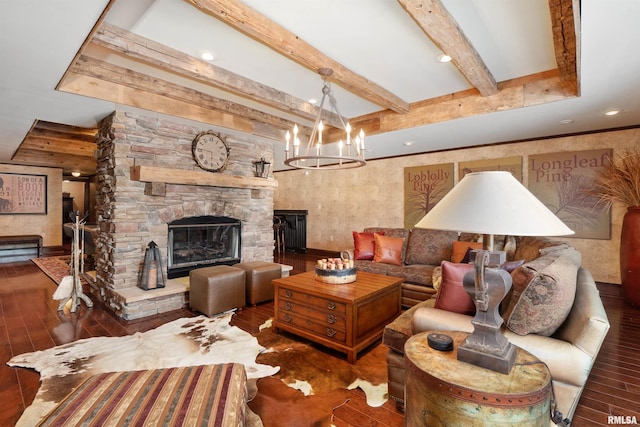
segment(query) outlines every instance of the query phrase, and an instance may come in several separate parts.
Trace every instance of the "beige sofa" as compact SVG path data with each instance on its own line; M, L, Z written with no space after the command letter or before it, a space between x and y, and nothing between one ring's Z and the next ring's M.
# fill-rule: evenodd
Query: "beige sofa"
M504 335L514 344L528 351L547 364L550 370L558 410L566 417L572 417L596 357L609 328L608 319L594 281L589 271L580 266L575 270L575 297L567 317L556 331L550 336L533 333L522 335L517 334L503 326ZM404 404L404 382L405 378L404 343L412 334L432 330L473 332L472 316L434 308L435 297L417 305L406 311L384 329L383 343L389 347L387 358L389 386L389 395L402 409ZM528 262L519 268L525 268L530 263L535 266L535 254L549 253L549 240L540 238L528 238L528 243L517 249L514 255L516 259L523 259ZM514 269L512 276L517 273Z

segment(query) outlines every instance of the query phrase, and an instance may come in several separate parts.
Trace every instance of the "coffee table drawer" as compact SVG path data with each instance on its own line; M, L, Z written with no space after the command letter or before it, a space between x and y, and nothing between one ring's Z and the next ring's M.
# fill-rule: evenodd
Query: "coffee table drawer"
M331 299L314 296L306 293L285 288L279 288L278 292L279 302L294 301L307 305L317 307L322 310L327 310L338 313L346 313L347 309L346 304L333 301Z
M279 310L278 313L278 321L283 324L289 325L327 339L341 343L346 343L346 332L344 329L340 331L336 325L331 325L326 322L318 322L306 316L303 316L290 312Z
M311 306L307 306L296 301L284 301L280 300L277 309L282 312L289 313L309 318L316 322L344 331L346 328L346 318L345 314L325 309L320 310L316 307Z

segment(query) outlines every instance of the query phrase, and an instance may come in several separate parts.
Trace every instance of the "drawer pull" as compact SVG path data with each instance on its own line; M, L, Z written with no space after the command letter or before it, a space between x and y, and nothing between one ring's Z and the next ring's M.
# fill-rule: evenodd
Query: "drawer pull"
M327 308L330 310L335 310L336 306L335 302L329 301L327 305Z
M329 338L333 338L336 335L337 331L331 328L327 328L327 335Z
M335 316L331 314L329 315L327 315L327 321L329 324L333 324L336 323L336 316Z
M290 323L292 319L288 314L286 314L283 316L283 320L288 323Z
M284 309L288 311L291 311L292 309L292 304L288 302L287 301L284 305Z
M292 296L292 292L289 290L285 290L285 295L287 298L291 298Z

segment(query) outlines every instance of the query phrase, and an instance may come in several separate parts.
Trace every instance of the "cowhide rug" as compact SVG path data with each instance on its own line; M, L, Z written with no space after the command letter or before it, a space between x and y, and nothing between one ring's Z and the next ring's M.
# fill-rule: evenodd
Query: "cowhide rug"
M32 368L41 373L41 384L32 405L25 410L17 425L33 426L52 409L69 393L87 378L98 373L168 368L233 362L244 364L248 379L253 380L278 373L279 367L256 363L256 356L264 349L253 336L237 327L229 325L232 312L216 318L200 317L178 319L146 332L122 337L98 337L80 340L45 350L15 356L8 362L8 366Z
M257 381L258 392L254 399L249 403L249 407L260 416L265 427L331 426L333 409L345 403L352 395L351 390L357 387L365 392L368 404L372 410L386 402L388 398L386 357L387 347L379 345L362 354L355 364L348 363L345 356L291 335L274 333L269 322L262 327L257 337L260 344L267 349L256 357L257 362L271 365L276 364L282 369L271 377L262 378Z

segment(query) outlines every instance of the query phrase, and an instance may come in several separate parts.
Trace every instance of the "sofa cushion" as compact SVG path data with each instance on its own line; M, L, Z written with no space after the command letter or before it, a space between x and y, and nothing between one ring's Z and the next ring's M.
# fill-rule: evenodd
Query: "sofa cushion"
M416 264L414 265L402 265L404 266L388 265L386 273L389 276L400 277L406 282L425 286L432 287L431 279L433 271L436 267L432 265L424 265Z
M452 241L452 253L450 261L454 263L465 263L464 258L467 257L466 263L468 261L468 251L475 249L482 249L484 245L480 242L460 241Z
M554 249L546 248L541 256L515 269L511 274L513 281L512 289L503 302L503 317L507 328L519 335L535 334L550 336L560 327L567 317L574 303L576 286L577 274L581 261L581 254L572 247L562 245Z
M374 233L366 232L359 232L353 231L352 233L354 241L354 260L372 260L374 256L375 241L374 240ZM384 235L384 232L379 232L379 234Z
M475 305L473 300L464 289L462 281L465 274L474 269L474 264L462 264L443 261L441 265L442 269L442 280L436 297L435 308L441 309L458 313L473 315L475 314Z
M360 271L377 274L387 275L387 270L393 266L389 264L379 263L374 262L371 260L355 260L354 265L358 271Z
M457 239L457 232L415 228L410 231L405 258L405 264L422 264L438 266L443 259L449 260L451 256L451 243Z
M379 263L383 263L395 265L403 265L403 258L402 258L405 239L385 236L378 233L374 233L374 238L375 244L373 261Z

